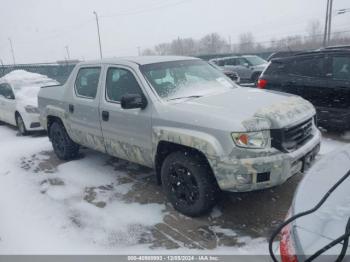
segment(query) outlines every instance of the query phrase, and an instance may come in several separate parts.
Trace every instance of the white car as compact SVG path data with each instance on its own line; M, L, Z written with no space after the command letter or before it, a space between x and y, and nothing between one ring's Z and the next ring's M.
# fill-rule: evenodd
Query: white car
M287 262L310 261L314 259L317 261L350 261L350 245L349 241L350 229L350 197L349 193L350 183L350 145L346 146L331 153L324 157L311 168L297 189L288 217L286 221L287 225L281 230L280 253L282 262ZM295 216L302 213L306 214L294 220ZM345 241L338 238L346 234Z
M0 79L0 121L12 125L17 126L21 135L26 135L30 131L39 131L44 129L40 126L38 106L37 103L37 96L41 86L56 85L60 83L43 75L32 73L22 70L14 70Z

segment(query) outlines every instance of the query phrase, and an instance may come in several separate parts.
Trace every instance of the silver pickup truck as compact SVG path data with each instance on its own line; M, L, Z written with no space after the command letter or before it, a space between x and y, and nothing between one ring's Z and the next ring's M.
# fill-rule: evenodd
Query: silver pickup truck
M78 63L64 86L41 87L38 98L41 124L48 132L55 153L61 159L68 160L77 156L80 145L155 169L158 182L161 183L169 200L177 210L189 216L198 216L210 210L215 205L219 190L238 192L250 191L273 187L284 182L290 177L308 167L318 152L321 138L319 130L315 127L315 109L310 103L300 97L268 91L238 87L221 72L200 59L184 57L162 57L137 57Z

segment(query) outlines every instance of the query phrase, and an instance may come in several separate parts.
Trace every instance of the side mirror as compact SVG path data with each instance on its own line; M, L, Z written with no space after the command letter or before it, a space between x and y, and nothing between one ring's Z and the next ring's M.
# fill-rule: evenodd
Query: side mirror
M121 107L124 109L134 109L138 108L142 109L146 108L147 104L147 100L146 99L143 95L139 94L127 94L121 97Z
M247 63L242 64L245 65L243 66L249 68L249 64Z

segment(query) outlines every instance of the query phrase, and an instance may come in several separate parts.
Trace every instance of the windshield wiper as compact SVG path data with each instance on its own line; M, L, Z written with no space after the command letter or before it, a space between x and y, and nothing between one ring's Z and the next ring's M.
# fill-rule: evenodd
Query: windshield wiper
M177 97L176 98L168 99L170 101L171 100L175 100L189 98L199 98L203 96L199 95L193 95L191 96Z

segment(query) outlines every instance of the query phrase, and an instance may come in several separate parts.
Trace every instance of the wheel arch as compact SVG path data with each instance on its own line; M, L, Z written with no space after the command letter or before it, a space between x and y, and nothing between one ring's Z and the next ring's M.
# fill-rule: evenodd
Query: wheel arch
M22 117L19 111L16 109L14 113L14 121L15 125L18 125L17 121L17 117L20 116ZM25 126L25 123L24 124Z
M64 127L63 122L60 117L53 115L48 115L47 118L47 123L46 125L48 137L51 139L50 134L50 128L54 122L57 122L63 125Z
M163 162L168 155L173 152L178 151L188 151L203 159L208 166L211 170L215 177L214 170L215 161L219 155L222 155L223 149L217 139L209 134L197 131L174 128L154 128L152 140L153 140L154 156L154 164L156 172L157 178L158 183L160 183L160 170Z

